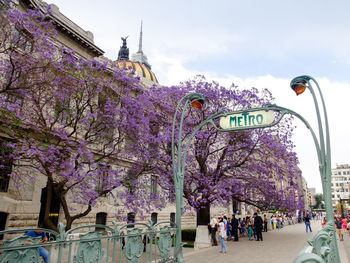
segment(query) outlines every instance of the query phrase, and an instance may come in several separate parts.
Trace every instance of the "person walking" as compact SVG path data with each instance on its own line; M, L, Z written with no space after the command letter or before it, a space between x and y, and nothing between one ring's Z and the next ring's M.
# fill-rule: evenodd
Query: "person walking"
M308 214L307 213L304 219L306 228L306 232L307 234L309 228L310 232L312 232L310 221L310 215Z
M234 239L235 242L239 241L238 236L238 232L239 222L237 218L236 219L234 214L233 213L231 220L231 227L232 235Z
M256 213L254 213L254 226L256 233L256 237L257 235L256 241L263 241L262 233L263 225L263 221L261 217Z
M217 223L218 223L215 217L213 215L211 218L210 224L209 222L211 229L211 238L212 246L216 246L218 245L217 242L216 234L217 232Z
M220 216L218 225L219 231L220 248L220 253L226 253L227 251L226 245L225 242L226 237L227 239L226 233L225 224L223 220Z
M336 230L339 238L341 240L339 241L344 241L343 237L342 228L342 222L340 218L336 218L335 223Z

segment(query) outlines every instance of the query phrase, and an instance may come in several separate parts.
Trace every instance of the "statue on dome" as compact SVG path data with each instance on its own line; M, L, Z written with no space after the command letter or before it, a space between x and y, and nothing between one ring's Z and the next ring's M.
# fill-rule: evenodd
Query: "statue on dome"
M123 44L120 48L118 55L118 60L129 60L129 48L127 46L127 41L126 41L128 37L128 36L126 37L121 37L122 42L123 40Z

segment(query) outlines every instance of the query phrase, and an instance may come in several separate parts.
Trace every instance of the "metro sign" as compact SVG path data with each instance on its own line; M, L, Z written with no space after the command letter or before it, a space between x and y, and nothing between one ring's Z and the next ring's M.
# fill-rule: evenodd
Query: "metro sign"
M255 110L251 111L243 111L245 112L231 114L220 118L220 127L225 130L246 129L265 127L269 126L273 124L275 120L275 111L269 110Z

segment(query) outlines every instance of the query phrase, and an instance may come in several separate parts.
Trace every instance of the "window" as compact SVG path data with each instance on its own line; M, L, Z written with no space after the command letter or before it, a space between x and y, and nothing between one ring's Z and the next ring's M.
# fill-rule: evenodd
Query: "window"
M103 134L103 139L109 140L113 140L114 134L113 124L111 119L108 118L110 117L105 117L107 111L107 115L110 115L110 111L105 109L106 108L108 108L108 106L106 105L108 101L107 97L106 99L107 94L102 94L100 93L98 97L98 104L99 114L98 118L100 127L101 125L101 130Z
M106 225L107 213L103 212L100 212L96 214L96 224L102 225ZM96 226L95 231L103 231L106 229L102 227L97 227Z
M95 191L102 196L106 197L106 194L102 194L103 191L108 190L108 178L109 180L108 173L110 166L108 165L103 165L101 164L99 168L99 172L97 176L98 177L97 180L95 188Z
M30 33L25 30L22 30L15 28L13 34L13 42L15 46L23 51L27 52L31 52L33 49L33 41L31 36Z
M157 222L158 213L155 213L155 212L151 214L152 225L153 224L154 226Z
M175 225L175 221L176 213L172 212L171 214L170 212L170 217L171 227L174 227Z
M21 106L22 106L24 98L23 93L23 88L27 85L24 78L21 73L21 71L16 70L10 74L7 80L8 81L4 83L1 90L5 91L4 93L6 101L7 102L11 104L17 103Z
M57 120L62 123L68 124L70 121L70 114L71 116L70 107L70 103L69 99L67 99L63 101L57 101L56 104L55 108L55 112L58 117L58 119Z
M4 212L0 212L0 231L5 230L7 218L8 214ZM3 235L0 235L0 240L4 239L3 238Z
M133 223L135 223L135 213L133 212L129 212L127 215L127 224L132 224L128 226L126 227L128 228L132 228L134 227Z
M151 194L153 195L157 195L158 190L157 187L158 189L158 184L155 177L153 176L152 175L151 184Z
M157 143L157 139L156 139L159 133L159 124L153 121L151 121L150 124L150 133L151 133L150 137L150 141L148 146L151 157L156 157L159 153L159 144Z
M23 102L23 96L19 94L20 93L15 90L10 90L6 92L6 101L10 103L18 103L18 105L22 106Z
M0 162L0 192L7 192L8 190L9 183L10 179L9 175L11 174L12 170L13 160L10 156L11 150L7 145L10 141L3 138L0 138L0 149L1 153Z

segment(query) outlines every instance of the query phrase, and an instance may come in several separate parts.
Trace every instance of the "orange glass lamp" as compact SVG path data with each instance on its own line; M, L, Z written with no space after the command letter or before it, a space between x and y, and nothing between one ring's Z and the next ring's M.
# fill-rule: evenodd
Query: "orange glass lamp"
M191 101L191 105L195 108L201 109L202 108L204 104L204 100L202 99L192 99Z
M307 85L310 78L309 76L300 76L298 77L297 77L292 80L290 85L292 89L293 89L297 96L301 94L305 91L308 86Z

